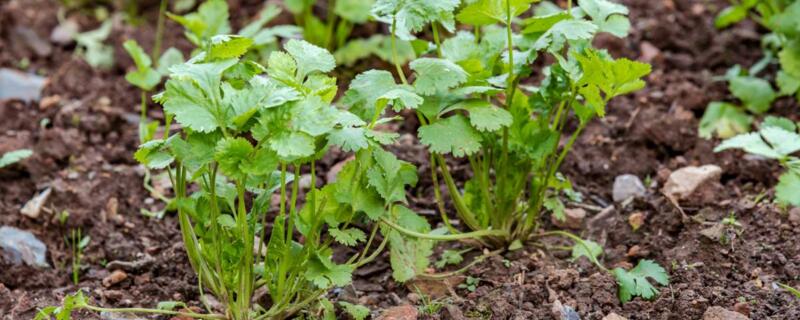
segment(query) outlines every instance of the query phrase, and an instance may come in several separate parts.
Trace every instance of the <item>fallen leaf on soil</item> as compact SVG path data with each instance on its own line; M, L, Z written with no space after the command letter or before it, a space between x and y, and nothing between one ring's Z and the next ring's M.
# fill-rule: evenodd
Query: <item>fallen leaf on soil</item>
M641 212L635 212L629 216L628 221L633 230L634 231L638 230L645 222L645 215Z

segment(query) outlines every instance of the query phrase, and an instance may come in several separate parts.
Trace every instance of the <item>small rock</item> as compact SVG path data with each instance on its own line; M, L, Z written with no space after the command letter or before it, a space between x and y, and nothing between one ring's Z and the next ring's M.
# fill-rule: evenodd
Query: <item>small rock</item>
M122 216L118 215L118 207L119 205L117 197L110 197L106 204L105 209L102 213L104 213L102 216L104 222L109 220L115 222L119 223L123 222Z
M707 309L703 315L702 320L749 320L748 317L737 312L731 311L718 306L714 306Z
M17 70L6 68L0 68L0 100L12 99L27 100L39 100L40 98L42 89L46 82L46 78L33 74L25 73Z
M735 312L736 312L749 317L750 313L750 305L748 302L744 301L739 301L741 302L736 303L733 308Z
M584 209L580 208L568 208L564 210L565 219L563 221L559 220L554 216L551 216L551 219L554 225L561 228L576 229L581 229L582 225L587 213Z
M412 304L417 304L420 300L420 296L416 293L412 293L414 292L410 293L406 296L406 300L407 300Z
M392 307L384 310L381 314L376 320L416 320L418 316L418 312L417 308L411 305L402 305L400 306Z
M348 162L349 162L355 159L352 155L344 160L333 165L326 174L326 182L329 183L335 182L336 178L338 174Z
M144 256L137 260L133 261L124 261L116 260L106 263L106 269L112 270L119 269L130 272L134 272L150 266L157 260L148 254L144 254Z
M52 52L52 48L50 44L46 41L41 38L35 31L29 28L19 26L14 28L12 32L15 37L19 39L39 57L44 57L49 56Z
M627 318L621 316L616 313L613 312L609 314L602 318L602 320L627 320Z
M46 254L47 249L45 244L29 232L8 226L2 226L0 229L0 248L2 248L6 258L14 265L18 265L23 262L29 266L44 267L49 267L46 261Z
M558 299L553 304L551 308L551 312L554 318L560 320L580 320L580 316L572 307L567 305L563 305Z
M45 110L52 107L57 105L61 102L62 98L60 95L52 95L41 98L39 105L40 110Z
M52 190L49 186L43 191L39 194L35 196L24 205L20 211L20 213L24 215L34 219L38 217L40 213L42 208L51 194Z
M641 197L645 195L646 189L641 180L637 176L629 174L625 174L616 177L614 182L612 195L615 202L622 202L631 198Z
M102 283L104 287L110 287L123 281L128 278L128 274L123 271L118 269L116 270L115 270L109 275L102 280Z
M655 60L661 56L661 51L655 46L651 43L647 41L643 41L640 45L640 52L641 50L640 60L651 63Z
M671 173L662 191L666 196L676 200L680 200L690 196L701 186L708 183L717 182L721 176L722 170L719 166L713 165L706 165L699 167L690 166L682 168Z
M725 231L725 226L719 223L717 223L712 226L704 229L700 231L700 234L715 242L717 242L721 240Z
M459 307L456 306L451 304L447 304L446 307L445 307L450 318L448 319L457 320L467 320L467 319Z
M74 41L74 36L78 33L79 29L79 25L75 19L70 18L65 20L53 29L50 36L50 40L54 43L62 45L68 44Z
M633 230L634 231L638 230L645 222L645 217L644 213L640 212L635 212L628 217L628 221Z
M692 14L698 16L700 16L704 14L706 10L706 6L701 3L696 3L692 5L691 10Z

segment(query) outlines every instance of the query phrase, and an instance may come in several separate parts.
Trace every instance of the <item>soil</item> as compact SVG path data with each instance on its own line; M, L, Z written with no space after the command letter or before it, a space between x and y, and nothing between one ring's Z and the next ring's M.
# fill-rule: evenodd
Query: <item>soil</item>
M800 286L800 220L790 221L785 210L757 198L770 192L779 172L777 165L734 152L713 153L714 142L697 137L697 125L707 102L729 98L725 85L712 79L734 64L751 65L760 58L759 27L746 22L722 31L714 29L713 17L727 2L720 0L625 0L633 23L631 36L623 40L600 36L596 44L615 55L649 61L654 67L646 89L614 101L606 117L589 125L562 169L583 195L590 214L583 229L575 231L600 243L607 250L602 259L607 266L630 266L641 258L653 259L667 268L671 282L652 302L637 298L623 306L618 300L615 279L585 261L570 262L568 253L531 246L490 258L447 282L419 281L405 285L392 282L387 256L356 272L353 285L330 293L332 298L362 303L379 314L381 310L408 303L420 305L424 319L554 319L553 306L560 304L573 308L584 319L601 319L612 311L629 319L700 319L708 307L719 306L746 314L753 319L800 319L800 301L776 287L776 283ZM139 209L158 210L163 206L142 187L143 170L131 156L136 148L139 92L124 81L124 72L133 65L120 46L126 39L135 38L148 50L154 34L158 1L144 1L140 7L144 22L136 26L116 22L110 41L115 45L115 67L97 71L72 54L75 45L53 45L50 55L40 56L19 41L14 28L27 27L46 40L58 22L58 2L48 0L0 1L0 67L18 68L27 59L26 69L49 77L40 102L0 101L0 153L24 147L34 149L34 156L0 172L0 223L30 231L47 245L50 268L37 269L0 260L0 316L4 319L31 319L39 307L58 304L63 296L82 288L97 304L116 307L151 306L162 300L180 300L199 306L195 277L183 252L175 214L168 213L161 219L145 217ZM724 171L720 185L680 208L696 219L685 219L680 210L658 192L670 171L689 165L718 164ZM419 166L420 184L409 193L414 208L437 224L426 151L414 141L415 125L404 124L399 128L404 134L392 151ZM628 173L651 178L647 196L624 205L612 203L610 190L615 176ZM91 237L78 285L71 284L70 250L64 238L76 227ZM709 226L695 220L718 221L733 212L742 227L728 230L729 242L714 241L700 233ZM40 217L33 219L19 214L19 208L37 193L51 187L53 191ZM261 1L229 1L234 25L240 25L259 8ZM187 52L191 48L178 25L168 21L164 43ZM336 151L322 162L320 178L325 179L325 172L349 156ZM791 117L798 106L790 101L778 101L773 111ZM106 287L102 280L116 269L123 269L128 278ZM84 31L100 24L83 14L71 13ZM645 224L634 232L627 220L631 214L644 214ZM473 292L457 285L467 276L480 279ZM467 175L464 164L454 160L452 170L456 176ZM157 119L163 115L153 106L148 116ZM55 217L64 211L70 213L64 224ZM99 319L98 315L85 313L77 319ZM357 72L343 69L344 75Z

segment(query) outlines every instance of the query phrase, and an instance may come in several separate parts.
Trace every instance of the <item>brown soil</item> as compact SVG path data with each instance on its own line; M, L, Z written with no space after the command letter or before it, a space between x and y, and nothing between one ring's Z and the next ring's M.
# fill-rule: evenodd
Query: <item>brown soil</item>
M715 142L697 138L697 125L707 102L729 97L724 84L711 80L733 64L750 65L759 59L758 27L747 22L720 32L713 27L713 18L726 1L660 0L626 0L633 23L632 35L625 40L602 37L596 43L618 56L650 59L654 67L646 89L614 102L607 117L589 126L563 168L590 205L607 208L611 203L611 186L616 175L628 173L650 177L661 187L669 171L688 165L717 164L724 169L722 185L682 209L707 221L718 221L733 211L743 227L725 245L699 234L706 226L687 219L653 187L645 199L611 209L601 218L588 217L581 235L601 243L607 251L602 260L608 266L630 265L643 258L653 259L667 268L672 281L653 302L638 299L623 305L617 300L614 279L585 261L570 263L568 253L530 247L486 260L464 274L481 280L474 292L455 286L465 277L456 277L447 283L419 282L406 286L392 282L387 258L357 271L353 285L331 293L331 297L362 303L377 311L411 301L433 311L420 317L435 319L553 319L551 308L556 301L574 308L583 319L599 319L613 311L630 319L699 319L708 307L717 306L748 313L752 319L800 319L800 301L774 287L777 282L800 286L799 221L789 222L784 211L763 202L755 205L752 200L775 183L778 168L769 162L746 158L735 152L712 153ZM42 102L3 101L0 105L0 153L24 147L32 148L36 155L0 173L0 224L31 231L47 245L49 269L33 269L0 261L0 312L2 319L31 319L39 307L57 304L64 295L83 288L100 306L153 306L160 300L182 300L198 306L197 280L187 263L174 214L156 220L139 214L141 208L156 210L162 206L142 188L143 171L131 157L137 145L138 92L124 81L124 73L132 64L119 44L132 37L148 49L154 33L157 1L148 1L141 7L146 22L137 27L116 24L112 38L117 64L110 70L98 72L71 54L74 46L54 46L51 55L40 57L17 41L12 30L18 26L29 27L45 40L58 22L56 0L0 1L0 67L17 68L24 57L31 63L27 70L49 76ZM414 125L400 126L407 135L392 150L420 167L420 183L410 195L416 210L437 222L426 154L413 139ZM64 237L75 227L92 236L78 286L71 284L70 252ZM54 189L45 210L37 220L20 215L18 210L31 196L48 187ZM259 8L261 1L230 1L234 24L240 25ZM168 22L164 46L175 46L186 52L190 47L176 23ZM106 288L101 280L117 268L123 268L129 278ZM641 229L633 231L626 220L632 213L643 213L647 220ZM349 156L337 152L324 160L321 168L326 170ZM789 116L798 106L779 100L775 112ZM76 14L83 30L97 26L97 22ZM71 214L64 225L53 217L64 210ZM454 161L455 175L465 175L464 166ZM159 108L151 108L150 117L160 118ZM95 314L82 314L79 319L99 319ZM434 304L418 294L434 296ZM640 55L644 51L656 53L648 57ZM125 268L125 262L142 262Z

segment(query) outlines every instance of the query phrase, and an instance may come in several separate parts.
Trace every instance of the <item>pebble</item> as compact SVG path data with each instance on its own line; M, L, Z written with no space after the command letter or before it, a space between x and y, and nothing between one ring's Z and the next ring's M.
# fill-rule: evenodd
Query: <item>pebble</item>
M628 222L634 231L638 230L643 224L644 226L646 216L641 212L635 212L628 217Z
M7 260L9 260L12 264L17 265L24 263L30 266L41 267L49 267L46 258L47 249L45 244L29 232L8 226L2 226L0 229L0 248L2 248Z
M312 176L309 174L303 174L298 181L300 189L305 190L310 188L312 183Z
M630 174L626 174L615 177L612 194L614 202L622 202L631 198L641 197L645 195L646 189L643 183L637 176Z
M4 68L0 68L0 100L12 99L27 100L39 100L41 96L41 92L46 82L46 78L33 74L25 73L14 69Z
M123 281L128 278L128 274L123 271L118 269L119 270L115 270L109 275L102 280L102 285L105 287L110 287Z
M582 228L583 222L587 214L585 210L581 208L568 208L564 210L565 219L563 221L559 220L553 215L551 219L554 225L561 228L565 228L577 230Z
M749 320L748 317L737 312L731 311L718 306L714 306L707 309L703 315L702 320Z
M418 312L417 308L411 305L400 305L402 306L397 306L386 309L381 313L377 320L416 320L418 317Z
M629 320L626 318L621 316L616 313L613 312L609 314L602 318L602 320Z
M560 320L580 320L580 316L572 307L567 305L563 305L558 299L552 304L551 312L554 318Z
M68 44L74 41L74 35L78 33L79 29L79 25L75 19L70 18L62 22L52 30L50 37L50 41L57 44L64 45Z
M684 199L691 195L701 186L710 182L718 181L722 174L722 170L719 166L713 165L705 165L700 167L688 166L675 171L671 173L662 191L666 196L676 200Z
M41 210L48 199L52 191L53 190L49 187L31 199L21 208L20 213L33 219L37 218L40 214Z
M51 44L41 38L35 31L29 28L25 27L18 26L12 30L13 34L16 38L20 40L38 56L41 57L45 57L49 56L52 52Z

